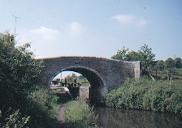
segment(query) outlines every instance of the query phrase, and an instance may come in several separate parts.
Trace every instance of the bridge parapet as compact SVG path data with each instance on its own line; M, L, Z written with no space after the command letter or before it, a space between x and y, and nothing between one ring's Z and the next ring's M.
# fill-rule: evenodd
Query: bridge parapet
M92 92L93 97L95 97L104 98L107 91L117 87L121 85L126 79L131 78L139 78L140 76L140 62L136 61L135 62L125 61L119 61L111 59L102 58L94 57L89 57L71 56L67 56L69 57L62 56L64 57L45 58L37 59L39 60L43 60L45 65L40 75L40 82L46 85L50 85L50 83L54 77L62 71L74 71L80 73L87 78L90 83L92 87L91 86L93 93Z

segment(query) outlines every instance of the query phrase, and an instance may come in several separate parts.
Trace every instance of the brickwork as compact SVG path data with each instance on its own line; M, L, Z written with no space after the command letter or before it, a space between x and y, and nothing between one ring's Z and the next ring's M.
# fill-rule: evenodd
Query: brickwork
M137 62L119 61L110 59L93 57L84 57L73 56L69 57L65 57L47 58L37 59L44 61L45 66L39 77L41 83L49 86L53 78L62 71L66 71L66 70L70 71L74 71L80 73L87 78L91 85L91 98L92 98L99 101L103 100L107 91L117 87L121 85L127 78L131 77L135 78L139 78L140 76L140 64L141 63Z

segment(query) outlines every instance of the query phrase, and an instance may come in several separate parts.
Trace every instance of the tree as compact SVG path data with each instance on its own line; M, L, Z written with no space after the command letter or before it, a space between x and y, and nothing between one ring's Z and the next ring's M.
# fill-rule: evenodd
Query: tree
M141 60L141 56L140 52L131 51L130 50L126 56L126 60L129 61L140 61Z
M175 67L178 68L182 68L182 59L178 57L179 58L175 58L174 62L175 60Z
M6 119L8 115L8 113L14 112L14 111L19 109L21 114L21 112L26 112L24 111L28 109L24 106L27 106L27 96L32 87L37 81L37 77L41 70L42 64L34 59L33 60L32 53L27 50L27 47L29 47L29 44L25 44L24 46L19 47L15 47L15 43L14 36L8 33L5 34L1 34L0 39L0 109L2 112L2 119Z
M126 60L127 58L127 56L129 49L124 47L122 49L118 50L116 54L111 57L113 59L122 60Z
M150 76L153 80L152 74L151 76L151 71L154 65L155 56L156 55L152 53L152 48L149 48L148 45L144 44L139 51L139 52L141 56L141 60L140 58L141 64L141 71L143 75L145 75Z
M156 61L156 62L153 68L155 71L155 78L160 78L158 76L158 72L161 71L163 71L165 67L165 64L163 60L160 60Z
M168 58L165 62L166 66L166 68L174 68L175 66L175 62L172 58Z
M165 66L167 74L168 80L172 80L172 75L174 74L175 62L172 58L168 58L165 62Z
M152 53L152 49L147 46L149 45L144 44L140 49L140 50L136 52L137 51L129 51L129 49L124 47L120 50L118 50L116 54L111 57L113 59L121 60L136 61L140 61L141 65L141 71L142 75L146 75L152 78L153 79L154 79L151 74L151 71L153 67L155 62L154 63L155 58L155 54Z

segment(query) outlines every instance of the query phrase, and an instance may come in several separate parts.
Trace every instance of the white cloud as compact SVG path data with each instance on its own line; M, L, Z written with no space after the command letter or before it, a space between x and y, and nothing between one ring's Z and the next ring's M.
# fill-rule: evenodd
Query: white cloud
M76 36L80 35L82 30L82 25L78 22L74 21L76 22L73 22L69 25L70 29L71 35Z
M113 16L112 19L117 21L118 22L122 24L126 24L133 23L135 18L135 17L128 15L115 15L117 16Z
M36 29L30 30L30 35L33 37L38 38L44 40L48 40L48 41L57 39L58 35L59 35L59 31L55 29L48 28L43 26L40 27Z
M49 54L51 50L51 54L55 55L57 51L52 50L53 47L58 46L60 41L59 40L61 36L61 35L60 31L56 29L50 28L44 26L40 26L40 27L29 30L25 30L20 33L19 36L20 39L19 40L20 43L17 45L21 45L21 44L26 42L30 42L31 46L31 50L35 53L35 55L40 57L46 55L44 56L48 56L48 52Z
M67 54L69 54L73 51L71 46L77 47L77 43L75 42L80 42L82 38L80 35L83 31L83 27L80 23L76 22L71 22L71 23L64 25L65 26L61 29L56 29L44 26L42 26L35 28L27 30L22 30L18 37L19 39L17 46L27 42L30 42L31 46L31 50L35 53L35 55L39 57L47 56L58 56L63 55L62 53L64 53L65 56L67 52Z
M134 25L140 27L142 27L146 25L147 24L146 20L142 19L139 18L131 15L125 15L119 14L121 15L116 15L111 18L120 24L123 25Z

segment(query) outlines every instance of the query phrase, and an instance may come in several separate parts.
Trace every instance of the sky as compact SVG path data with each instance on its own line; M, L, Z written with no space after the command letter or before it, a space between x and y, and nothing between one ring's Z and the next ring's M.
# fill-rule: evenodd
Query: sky
M31 44L31 49L38 58L46 57L67 56L93 56L109 58L116 53L118 49L120 49L124 46L132 50L138 50L142 45L147 44L152 48L152 52L156 54L156 59L165 59L169 57L182 57L182 0L0 0L0 32L8 32L15 33L14 29L16 28L16 34L17 46L27 42ZM15 16L18 16L16 24L15 22Z

